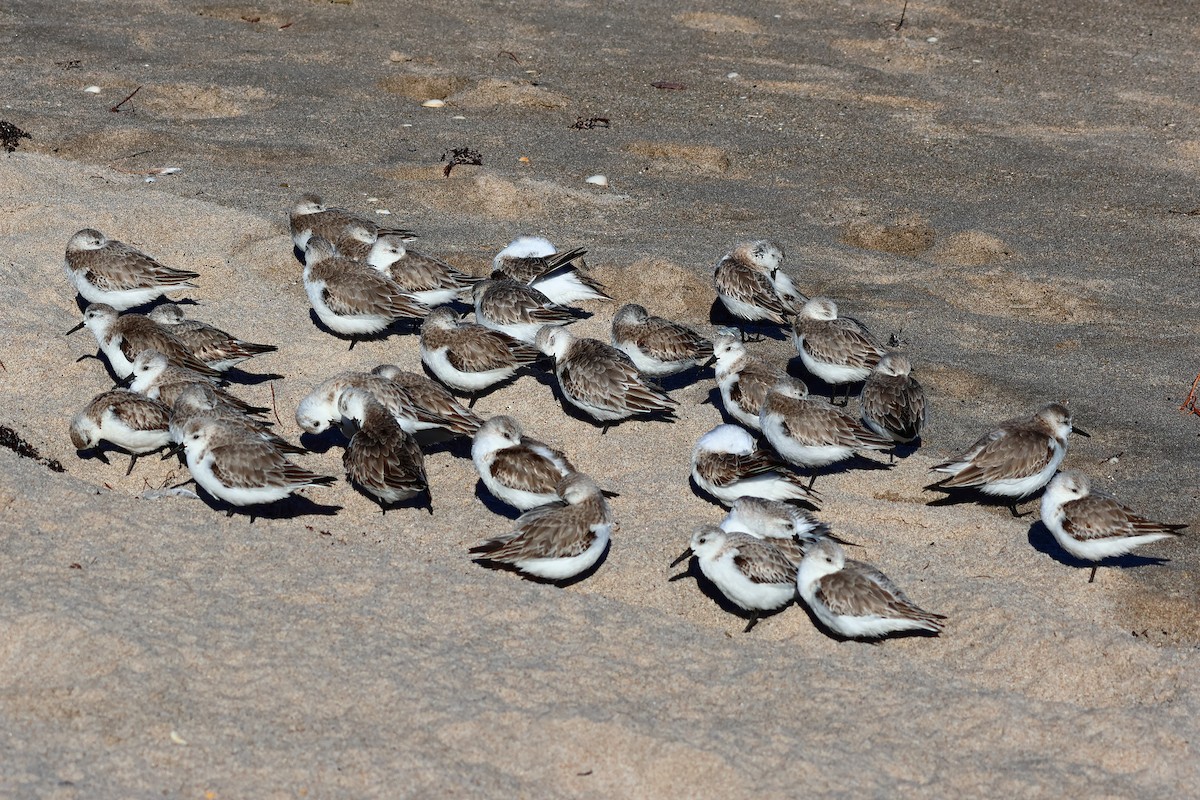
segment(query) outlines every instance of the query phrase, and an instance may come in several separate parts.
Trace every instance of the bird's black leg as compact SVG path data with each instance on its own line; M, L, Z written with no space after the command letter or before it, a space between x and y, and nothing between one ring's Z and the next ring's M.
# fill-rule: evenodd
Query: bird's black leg
M1088 583L1093 583L1098 569L1098 564L1092 566L1091 572Z
M743 633L749 633L754 628L761 618L761 612L754 612L751 617L746 627L744 628Z
M126 476L130 475L138 459L138 454L131 454L131 457L128 469L127 468Z

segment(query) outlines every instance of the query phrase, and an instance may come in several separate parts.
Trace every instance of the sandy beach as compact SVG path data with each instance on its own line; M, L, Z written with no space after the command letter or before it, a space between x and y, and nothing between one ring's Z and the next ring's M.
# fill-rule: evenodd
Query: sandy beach
M31 134L0 160L0 427L0 797L725 797L864 796L1181 797L1200 786L1196 512L1200 417L1179 410L1200 365L1200 212L1195 180L1200 164L1200 21L1189 4L908 4L868 2L764 5L751 16L733 6L355 2L97 3L20 2L0 12L0 62L12 79L0 118ZM608 488L619 527L605 562L589 579L561 589L474 564L466 549L509 528L512 517L479 486L466 439L431 446L426 461L435 509L380 510L345 482L339 436L302 437L293 415L303 395L334 372L389 363L420 371L417 337L402 333L348 347L314 325L287 229L287 207L305 191L420 234L417 246L475 275L518 233L541 233L563 248L579 246L617 304L589 302L575 333L606 339L615 305L634 301L712 334L711 266L735 241L766 236L781 241L800 290L825 295L909 352L934 409L922 449L901 460L863 459L819 479L823 518L924 607L949 617L945 633L869 644L830 639L797 604L753 629L691 568L669 566L698 524L718 522L724 511L689 486L689 456L697 439L722 420L710 371L671 394L682 405L676 423L627 421L607 432L562 410L548 377L526 376L477 402L480 415L511 414ZM311 447L302 464L340 480L255 521L164 490L189 477L179 462L148 456L126 477L127 456L75 452L67 433L71 416L112 382L87 331L64 337L81 312L61 267L67 238L89 226L199 275L187 313L280 350L249 361L234 393L277 414L280 434ZM1096 575L1060 550L1035 513L1015 520L1003 505L930 505L929 470L999 422L1052 401L1066 401L1090 439L1072 438L1066 464L1148 517L1193 525L1182 540L1153 544ZM803 374L790 340L751 343L752 352ZM483 164L448 166L443 157L462 147L479 151Z

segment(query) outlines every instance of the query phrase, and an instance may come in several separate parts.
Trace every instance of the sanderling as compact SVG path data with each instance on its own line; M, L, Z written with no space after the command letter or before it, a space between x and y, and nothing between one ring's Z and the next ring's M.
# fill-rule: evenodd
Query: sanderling
M1073 426L1072 415L1064 405L1053 403L1041 407L1032 417L1012 419L1000 423L999 427L983 436L959 456L933 467L932 471L946 473L950 476L927 486L926 489L977 488L985 494L1010 498L1009 508L1014 516L1019 516L1016 506L1020 499L1044 487L1052 478L1065 456L1070 433L1088 436L1087 432Z
M319 196L312 194L305 194L295 204L289 213L289 226L294 245L300 251L304 251L311 237L320 236L332 242L336 240L348 226L357 225L367 229L375 236L383 234L392 234L407 238L414 238L414 233L400 229L381 229L371 220L341 208L326 207Z
M635 304L626 304L619 309L612 322L612 345L627 355L642 374L652 378L659 378L679 373L708 361L713 356L713 343L688 327L660 317L650 315L645 307Z
M342 393L349 389L365 389L391 413L401 427L408 433L441 427L446 423L441 417L418 411L409 393L395 383L373 373L357 371L344 371L329 378L310 391L298 404L295 414L296 423L305 431L312 434L320 434L342 419L339 404Z
M728 532L742 532L769 541L786 554L792 562L798 566L808 546L823 538L833 538L837 541L843 541L834 536L827 525L819 520L809 512L789 502L752 496L743 496L734 500L727 515L719 524L720 528Z
M559 254L550 242L542 237L523 236L516 239L493 258L493 270L521 283L527 284L540 291L556 304L565 305L585 300L612 300L605 288L588 274L572 263L586 254L586 250L578 248Z
M848 412L821 399L810 397L803 384L792 379L779 383L769 391L760 414L762 433L784 460L813 470L810 488L816 476L816 469L849 458L859 450L884 450L893 447L891 439L877 434Z
M749 322L763 321L784 324L786 314L795 313L795 305L804 300L785 275L777 279L784 254L780 244L767 240L740 242L714 266L713 284L719 299L729 313L741 320ZM779 292L787 294L786 302Z
M800 565L796 582L800 596L819 621L832 632L844 638L876 638L903 631L926 631L936 634L942 632L944 616L925 611L914 605L890 579L873 567L862 562L846 559L843 550L836 542L826 539L809 547Z
M1159 523L1138 515L1109 495L1091 490L1088 478L1081 472L1071 470L1059 473L1049 482L1041 501L1041 519L1061 547L1073 556L1082 560L1094 562L1126 554L1139 546L1164 539L1178 537L1187 525ZM1099 564L1093 563L1088 583L1094 581Z
M644 382L629 357L612 346L595 339L576 337L563 328L547 326L538 333L535 344L542 352L555 358L555 370L563 398L603 425L605 432L611 423L639 414L673 413L678 403L664 392Z
M92 303L85 309L82 321L65 333L69 335L85 327L93 334L115 375L121 379L128 378L132 371L132 363L137 354L145 350L153 350L163 353L171 363L209 377L216 377L217 371L197 358L188 346L168 328L141 314L120 314L111 306L101 303Z
M714 428L699 439L692 453L692 478L700 488L726 506L732 505L739 497L752 496L775 500L800 500L813 503L814 494L800 477L789 470L785 464L773 453L759 449L753 437L740 426L724 424Z
M907 357L897 352L889 352L882 357L866 381L860 396L860 409L863 421L875 432L898 443L910 443L920 436L928 417L928 407L924 390L920 383L911 376L911 363Z
M543 355L537 349L496 330L462 320L450 306L440 306L431 310L422 325L420 336L421 360L437 378L449 387L470 396L469 408L473 406L478 396L485 390L514 376L521 367L531 364Z
M482 481L492 495L507 504L524 511L558 500L557 485L565 477L575 472L575 468L563 452L537 440L524 436L521 424L514 417L499 415L487 420L475 434L472 445L472 459Z
M268 422L249 415L225 402L218 394L215 387L201 383L189 383L180 391L171 407L169 428L172 442L182 446L184 426L194 417L211 417L224 422L242 426L250 434L256 435L284 453L302 454L308 451L304 448L293 444L273 432Z
M244 429L216 420L199 417L190 421L183 429L183 443L189 470L196 483L217 499L239 507L277 502L304 487L327 485L336 481L333 477L320 475L291 462L276 448L256 437L247 435Z
M793 341L804 366L810 373L830 385L831 403L837 387L865 380L886 351L877 344L863 326L851 318L839 317L836 303L831 299L819 297L808 300L800 309L793 324Z
M748 354L745 346L736 335L723 331L714 338L715 371L717 383L726 413L739 423L754 430L760 430L760 412L768 391L782 380L792 380L785 370Z
M614 525L614 520L600 489L592 479L580 473L573 473L560 480L555 492L563 499L528 510L515 521L513 532L489 540L470 549L481 561L509 565L525 573L551 581L566 581L581 575L594 566L607 548Z
M349 481L375 499L385 515L388 506L408 500L429 490L423 455L415 439L398 424L392 414L366 390L350 388L339 397L339 410L344 419L350 420L357 426L343 454L343 462ZM432 497L429 493L428 511L433 514Z
M308 240L305 252L304 284L312 307L323 324L334 332L351 338L350 350L354 347L358 337L378 333L402 317L421 318L429 309L402 291L399 286L372 267L337 255L328 240L315 236Z
M532 343L539 330L545 325L566 325L576 321L579 317L570 309L554 304L541 292L517 281L506 279L481 281L473 287L473 298L477 322L484 326L501 332L527 343Z
M695 529L689 547L670 565L674 567L694 554L703 574L728 599L751 615L743 632L749 632L764 614L786 607L795 598L797 568L786 554L769 541L742 532L727 532L716 526L706 525Z
M396 365L382 364L370 371L399 387L408 394L417 412L418 420L436 418L441 420L440 426L458 434L473 436L483 422L481 418L468 408L462 405L444 386L422 374L401 369Z
M188 281L199 277L198 273L166 267L150 256L135 248L119 241L109 239L95 229L83 229L72 236L67 245L64 265L68 278L82 297L90 303L104 303L120 311L148 303L165 293L198 287Z
M70 426L71 441L77 450L87 450L95 447L103 440L129 453L131 457L126 475L130 474L139 456L161 449L170 443L169 424L170 410L162 403L125 389L115 389L96 396L72 419Z
M190 349L195 358L215 370L223 372L256 355L277 351L277 346L247 342L205 322L186 318L180 305L169 303L155 307L148 313L149 319L167 328Z
M371 250L379 239L376 228L366 226L362 222L347 224L334 238L330 240L339 255L358 261L365 262Z
M405 247L402 238L395 236L381 236L374 244L365 261L395 282L405 292L424 305L431 307L454 301L482 279L456 269L447 263Z
M260 414L267 412L267 408L253 406L225 391L216 387L208 377L193 370L172 365L165 355L153 350L144 350L135 357L132 365L130 390L160 401L169 407L173 407L184 390L189 386L198 384L203 386L225 406L241 413Z

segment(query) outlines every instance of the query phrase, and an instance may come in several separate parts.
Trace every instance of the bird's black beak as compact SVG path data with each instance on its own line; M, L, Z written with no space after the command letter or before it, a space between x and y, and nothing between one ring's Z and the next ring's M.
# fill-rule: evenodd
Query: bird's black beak
M64 335L70 335L76 332L85 327L85 321L80 321L79 323L64 333Z
M115 386L123 388L128 388L133 381L134 376L132 372L125 377L118 380L115 384Z
M1072 426L1072 432L1078 435L1089 438L1091 437L1091 434L1084 430L1078 427Z
M179 454L184 449L184 445L181 443L172 446L164 452L161 460L167 460Z
M670 566L674 567L678 565L687 559L692 555L692 551L690 545L682 554L672 561Z

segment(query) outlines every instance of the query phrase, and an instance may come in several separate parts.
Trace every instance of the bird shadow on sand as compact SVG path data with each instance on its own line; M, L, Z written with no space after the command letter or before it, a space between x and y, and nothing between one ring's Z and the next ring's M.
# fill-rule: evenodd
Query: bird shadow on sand
M1030 544L1037 551L1047 555L1059 563L1069 567L1088 570L1097 565L1101 570L1106 567L1130 568L1159 565L1171 562L1170 558L1129 554L1107 558L1097 562L1088 561L1074 557L1060 547L1045 524L1039 520L1030 525L1027 536Z
M767 338L779 341L783 341L791 337L789 328L775 323L765 322L761 324L742 320L730 314L719 298L713 301L709 314L709 323L714 326L738 329L742 331L744 341L749 342L760 341Z
M1036 498L1026 498L1016 502L1011 498L986 494L974 487L944 487L937 485L940 481L923 487L925 492L942 492L942 496L925 502L927 507L944 507L970 503L987 508L1007 510L1013 518L1023 518L1033 513L1036 508ZM1015 510L1017 506L1029 504L1034 503L1023 511Z
M850 398L858 398L866 381L860 381L847 384L830 384L810 372L804 367L802 359L798 356L793 356L786 364L785 371L790 375L800 380L808 387L809 393L813 396L829 400L831 404L839 408L848 408ZM833 400L836 394L837 400Z
M489 559L485 553L473 554L473 562L490 570L515 573L528 582L564 588L582 582L596 573L606 561L611 549L611 539L594 564L579 574L566 579L555 580L532 575L522 572L514 565Z
M334 516L343 506L319 504L306 496L295 494L279 501L271 503L241 506L236 506L215 498L201 487L198 487L198 494L205 503L215 510L225 512L227 516L247 516L252 524L256 519L284 520L306 516Z
M236 366L225 371L221 375L222 381L241 385L256 385L285 378L284 375L276 373L253 373L244 371Z
M665 392L670 393L686 388L696 383L707 380L715 380L715 369L711 366L700 365L672 375L668 375L657 381L646 379L651 385L655 385ZM717 400L719 400L719 389L714 389L717 393Z
M336 446L344 447L348 444L346 439L337 426L332 426L319 434L315 434L308 432L303 432L299 438L299 444L311 453L323 454Z

